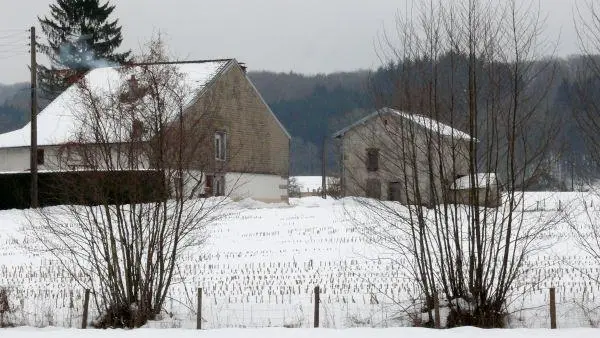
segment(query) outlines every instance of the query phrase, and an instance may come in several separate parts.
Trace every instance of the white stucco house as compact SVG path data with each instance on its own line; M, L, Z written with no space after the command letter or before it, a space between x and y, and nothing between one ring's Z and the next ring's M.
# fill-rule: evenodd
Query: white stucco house
M287 185L289 174L289 158L290 136L246 74L246 68L234 59L151 63L93 69L70 87L38 114L38 171L58 171L106 169L100 164L86 160L73 149L92 149L99 146L98 135L91 131L110 125L112 135L103 140L112 147L116 159L120 158L117 152L144 149L143 159L134 165L128 160L113 166L118 169L152 169L156 161L152 154L158 153L156 139L182 137L194 144L194 150L185 151L184 166L190 172L201 172L201 187L190 188L184 187L185 193L199 196L228 195L235 199L251 198L265 202L287 201ZM166 68L181 80L178 86L165 86L165 97L177 97L180 101L171 110L160 108L173 115L164 119L165 123L160 132L152 133L152 122L144 118L144 110L153 93L148 74L162 74ZM0 135L0 172L30 172L30 139L31 127L28 123L23 128ZM184 163L172 156L169 164ZM93 105L84 96L97 99Z

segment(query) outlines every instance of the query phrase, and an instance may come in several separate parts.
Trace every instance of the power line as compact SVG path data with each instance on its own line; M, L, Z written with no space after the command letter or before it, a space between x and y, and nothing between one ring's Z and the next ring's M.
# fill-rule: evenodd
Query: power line
M0 39L7 38L18 37L27 33L27 31L19 31L21 32L9 33L3 33L5 34L0 33Z
M6 46L12 48L1 48L4 46L0 45L0 54L5 53L12 53L17 52L26 51L29 49L25 47L27 46Z
M13 58L19 56L23 56L29 54L28 52L18 52L20 53L16 53L9 55L0 55L0 60L3 60Z
M16 28L14 29L0 29L0 33L7 32L28 32L31 30L29 29Z

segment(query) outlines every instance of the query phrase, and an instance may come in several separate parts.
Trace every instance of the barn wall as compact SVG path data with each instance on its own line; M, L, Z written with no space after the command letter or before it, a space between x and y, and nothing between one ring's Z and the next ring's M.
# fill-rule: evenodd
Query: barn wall
M468 174L468 155L464 152L468 149L465 141L454 141L456 150L452 151L452 143L444 137L437 137L427 130L400 118L388 115L375 116L363 124L356 126L344 134L342 138L343 160L343 193L347 196L366 196L366 183L368 179L378 179L381 185L380 194L382 199L391 199L389 188L391 182L398 182L400 193L394 197L404 204L430 204L442 201L444 193L444 185L454 181L454 176ZM379 170L373 172L367 171L367 148L379 148ZM439 171L442 163L443 171Z
M230 197L235 200L239 200L249 198L268 203L279 202L288 202L287 187L287 178L276 175L237 173L227 173L225 176L225 189L230 193Z

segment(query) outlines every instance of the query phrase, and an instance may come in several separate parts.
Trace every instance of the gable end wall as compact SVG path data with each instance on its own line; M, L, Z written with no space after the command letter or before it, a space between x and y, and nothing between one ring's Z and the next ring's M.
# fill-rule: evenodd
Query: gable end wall
M198 116L211 116L212 122L207 124L213 130L212 134L217 131L225 131L227 135L227 163L222 163L214 160L214 147L209 147L211 160L215 168L223 167L223 171L245 173L269 174L287 177L289 172L289 157L290 139L270 111L238 64L234 62L216 79L214 83L194 105L191 110Z

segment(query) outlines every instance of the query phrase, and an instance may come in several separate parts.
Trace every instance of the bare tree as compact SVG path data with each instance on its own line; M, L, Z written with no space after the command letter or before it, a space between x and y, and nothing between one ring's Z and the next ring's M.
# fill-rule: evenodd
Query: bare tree
M598 112L600 111L600 102L597 97L596 91L600 84L600 11L597 4L592 1L586 1L576 7L575 16L575 23L580 49L583 55L583 62L580 62L576 70L576 77L574 83L574 93L573 98L575 102L573 109L575 118L584 136L585 144L588 149L588 153L597 166L599 162L600 140L598 136L598 130L600 130L600 120Z
M499 327L504 325L507 303L523 269L523 261L542 244L541 235L553 221L528 213L524 198L526 187L543 174L557 124L548 116L544 101L547 87L539 85L539 75L548 70L550 63L538 62L542 22L537 7L521 8L516 1L493 2L466 0L450 4L434 1L417 2L410 16L397 18L398 43L386 34L380 44L388 63L389 80L372 88L378 106L397 108L380 110L376 117L344 133L344 193L379 198L361 200L372 220L360 228L366 237L395 253L397 258L409 263L408 272L419 284L425 299L425 309L432 309L434 297L443 296L450 308L447 326L473 325L483 327ZM405 206L382 200L401 201ZM433 323L433 316L429 310L429 322ZM347 191L352 186L358 187L353 191Z
M584 138L588 158L592 163L592 167L596 171L588 184L589 194L583 195L576 205L565 211L568 217L570 226L580 250L594 261L600 264L600 230L597 226L600 216L598 205L600 193L597 186L597 170L600 165L600 140L598 131L600 130L600 103L597 92L600 87L600 9L594 1L585 1L576 7L574 19L583 61L578 64L576 71L577 75L573 83L573 113ZM596 283L600 283L600 277L597 272L580 267L576 267L585 275ZM581 302L581 307L584 307L585 298Z
M214 124L217 101L204 100L204 106L199 108L193 105L198 92L174 64L168 64L162 43L158 40L151 43L137 65L96 71L102 78L87 82L83 80L77 86L77 102L72 103L78 129L70 142L60 147L54 167L71 172L58 182L68 193L78 199L74 204L40 210L37 219L31 222L33 232L45 249L50 251L77 282L93 291L96 306L101 316L95 324L100 327L138 327L159 314L173 282L179 257L188 247L201 245L206 237L206 226L220 215L219 208L225 203L226 192L221 198L197 199L203 196L208 174L225 171L226 162L215 161L215 139Z

